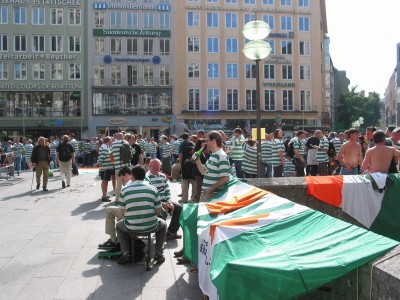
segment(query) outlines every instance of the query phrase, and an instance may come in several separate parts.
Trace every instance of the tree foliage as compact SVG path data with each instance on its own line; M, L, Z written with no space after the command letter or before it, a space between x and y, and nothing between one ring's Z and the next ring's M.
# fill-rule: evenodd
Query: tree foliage
M336 123L338 127L347 129L352 127L352 123L362 117L364 118L364 122L361 126L365 128L369 126L375 126L379 125L380 113L380 106L379 104L380 100L379 95L375 91L369 96L367 97L356 91L356 87L352 87L350 91L345 93L340 96L339 104L337 108L337 118Z

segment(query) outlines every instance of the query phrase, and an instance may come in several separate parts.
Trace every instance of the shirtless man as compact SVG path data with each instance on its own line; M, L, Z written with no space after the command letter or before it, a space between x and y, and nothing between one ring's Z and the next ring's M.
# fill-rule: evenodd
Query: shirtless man
M358 130L353 128L348 131L349 136L349 140L342 145L338 154L337 158L341 165L340 175L358 175L358 170L357 166L362 164L363 160L361 150L361 146L358 142Z
M388 174L389 167L393 157L397 159L400 157L400 151L392 147L385 146L385 134L382 130L374 131L373 139L375 146L367 150L364 160L361 167L361 171L371 173L379 172Z

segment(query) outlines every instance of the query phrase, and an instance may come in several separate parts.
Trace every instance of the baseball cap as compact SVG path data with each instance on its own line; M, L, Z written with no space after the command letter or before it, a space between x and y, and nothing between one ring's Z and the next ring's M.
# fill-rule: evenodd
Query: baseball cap
M400 127L396 127L392 132L393 133L395 133L400 131Z

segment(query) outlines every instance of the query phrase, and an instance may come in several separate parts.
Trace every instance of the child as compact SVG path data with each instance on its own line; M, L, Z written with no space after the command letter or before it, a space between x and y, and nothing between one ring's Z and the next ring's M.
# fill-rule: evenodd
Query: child
M296 175L296 171L295 166L292 161L289 157L286 157L285 161L284 174L285 177L295 177Z

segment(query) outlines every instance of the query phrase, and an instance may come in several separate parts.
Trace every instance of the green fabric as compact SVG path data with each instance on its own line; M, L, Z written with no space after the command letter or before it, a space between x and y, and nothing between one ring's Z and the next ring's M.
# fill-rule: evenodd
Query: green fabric
M395 174L389 174L389 177L394 180L394 184L386 187L385 193L384 197L382 201L381 208L378 215L372 224L370 230L374 232L396 240L400 242L400 203L399 199L400 185L400 174L399 173Z
M183 239L184 251L185 257L192 261L194 264L198 264L198 245L197 226L198 210L198 206L197 202L192 204L184 204L180 217L180 224L182 228L183 232ZM241 182L241 181L235 178L231 177L228 182L215 197L217 197L227 192L230 187ZM212 201L211 198L207 203Z
M210 276L212 281L217 288L220 300L227 299L231 300L236 299L286 299L300 296L318 288L322 285L335 279L362 265L393 248L398 242L375 234L358 227L313 210L307 210L269 225L248 231L230 239L219 242L215 245L212 259Z

